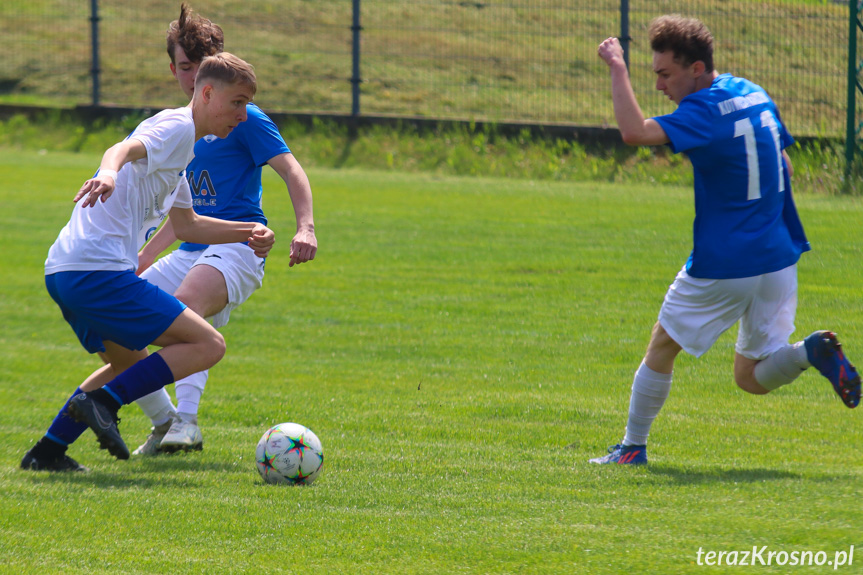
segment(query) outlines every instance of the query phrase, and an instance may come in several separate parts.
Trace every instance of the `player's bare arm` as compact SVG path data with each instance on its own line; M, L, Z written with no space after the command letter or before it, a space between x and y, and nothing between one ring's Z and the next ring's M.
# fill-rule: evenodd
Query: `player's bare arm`
M291 244L289 267L298 264L313 260L317 250L317 242L314 229L313 206L312 194L309 181L307 176L297 160L291 153L284 153L270 159L268 163L279 175L285 182L288 188L296 218L297 230Z
M143 143L136 139L130 138L109 148L103 156L99 170L94 178L87 180L73 199L74 203L87 196L82 206L87 207L93 207L100 197L103 203L112 195L116 184L117 173L126 163L146 158L147 154L146 148Z
M609 66L612 82L612 97L615 116L623 141L629 145L659 145L667 143L668 139L664 131L658 123L651 119L645 119L632 89L627 68L623 56L623 50L617 38L612 37L605 40L598 46L598 56Z
M793 166L791 160L789 156L785 150L782 151L782 156L785 160L789 177L793 177Z
M175 207L170 210L170 216L173 222L173 228L177 238L192 243L211 244L247 242L257 256L262 258L266 257L273 245L275 240L273 231L263 224L255 222L237 222L217 219L196 214L192 208L179 208Z

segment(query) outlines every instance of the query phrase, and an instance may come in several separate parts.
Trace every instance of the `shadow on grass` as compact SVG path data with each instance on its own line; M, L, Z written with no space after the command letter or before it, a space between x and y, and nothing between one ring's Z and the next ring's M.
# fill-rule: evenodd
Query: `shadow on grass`
M85 473L75 472L62 473L18 471L32 483L46 485L62 484L86 486L107 489L132 489L181 486L185 489L193 488L198 484L193 475L187 475L187 472L205 474L214 473L225 475L238 472L238 467L229 463L213 462L203 462L197 459L181 457L164 458L143 460L130 463L112 462ZM249 470L240 469L241 473Z
M801 474L776 469L750 468L723 468L719 467L695 469L663 464L651 464L646 467L648 474L664 477L678 484L685 485L712 483L753 483L802 478Z

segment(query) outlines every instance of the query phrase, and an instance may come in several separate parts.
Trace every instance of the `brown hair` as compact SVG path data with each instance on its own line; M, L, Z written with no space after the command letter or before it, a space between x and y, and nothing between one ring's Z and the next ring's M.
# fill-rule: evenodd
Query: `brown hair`
M224 36L221 27L207 19L194 14L192 10L186 3L181 3L181 13L179 19L171 22L166 33L167 49L171 62L175 63L175 50L177 46L181 46L188 58L194 63L200 63L205 57L220 53L224 48Z
M197 93L199 87L210 81L227 85L244 85L250 87L254 96L257 88L255 71L252 66L238 57L228 52L221 52L214 55L205 57L199 67L196 75L195 92Z
M649 29L650 44L653 51L662 53L670 50L673 54L675 61L687 67L697 61L703 61L707 72L714 71L713 53L714 49L714 42L712 34L706 26L699 20L674 14L658 17L651 22Z

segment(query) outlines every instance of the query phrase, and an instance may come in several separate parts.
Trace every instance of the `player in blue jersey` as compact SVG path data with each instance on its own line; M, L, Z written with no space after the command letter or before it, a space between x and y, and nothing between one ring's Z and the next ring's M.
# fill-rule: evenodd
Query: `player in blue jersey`
M250 252L259 260L266 256L273 243L273 233L261 222L233 222L197 215L192 208L192 198L184 170L193 156L194 141L210 133L224 138L246 119L246 106L256 92L255 72L246 62L226 52L205 59L200 68L194 96L187 107L164 111L142 122L127 139L106 150L96 175L85 182L74 198L76 205L69 220L50 249L45 265L45 285L87 351L99 354L106 363L75 391L55 418L44 437L22 458L21 467L28 470L79 471L87 470L66 454L67 447L90 426L102 447L121 460L130 456L117 427L119 407L220 361L226 346L220 333L174 297L136 275L138 252L149 231L170 213L177 236L191 242L248 242ZM147 345L161 346L161 350L148 356Z
M745 79L718 73L713 66L713 37L701 21L674 15L654 19L649 30L657 88L679 106L670 114L645 120L632 89L619 40L610 37L599 45L598 54L610 67L614 112L624 142L631 145L669 145L675 153L686 153L694 169L695 206L693 252L666 294L645 355L633 381L625 438L604 456L589 460L593 463L646 464L648 431L670 392L674 361L681 350L697 357L708 351L721 334L740 321L733 372L738 387L751 394L765 394L791 382L810 366L815 366L829 381L846 406L853 408L860 402L860 376L846 358L834 332L819 331L794 344L787 343L794 330L797 296L796 264L801 254L810 249L791 195L791 163L784 149L793 143L772 100L762 88Z
M234 221L267 222L262 209L262 167L269 164L286 183L294 209L297 229L290 246L290 266L310 261L315 257L317 246L314 226L311 188L306 174L286 144L272 120L251 102L247 107L248 119L224 139L206 137L195 143L195 157L186 169L192 192L195 212L212 217ZM143 278L174 295L218 329L227 324L232 310L247 300L262 284L265 264L243 243L206 246L188 242L153 263L159 254L174 243L170 217L139 254L139 272ZM175 385L177 408L164 388L137 402L154 424L152 432L134 454L154 455L167 451L202 449L203 439L198 422L198 407L209 374L204 371L177 381ZM185 95L192 98L198 68L203 58L222 51L224 40L221 27L195 13L182 3L180 17L169 25L166 40L171 70Z

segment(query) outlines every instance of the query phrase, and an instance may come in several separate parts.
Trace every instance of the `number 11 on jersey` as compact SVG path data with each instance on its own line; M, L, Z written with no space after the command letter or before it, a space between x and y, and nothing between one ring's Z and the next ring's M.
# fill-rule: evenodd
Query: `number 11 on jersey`
M760 171L760 162L758 154L755 129L750 118L748 117L735 122L735 129L734 138L743 137L747 156L748 182L748 200L753 200L761 198ZM766 109L760 115L761 128L769 130L772 139L775 146L777 162L779 192L785 192L782 152L780 142L779 130L774 115Z

